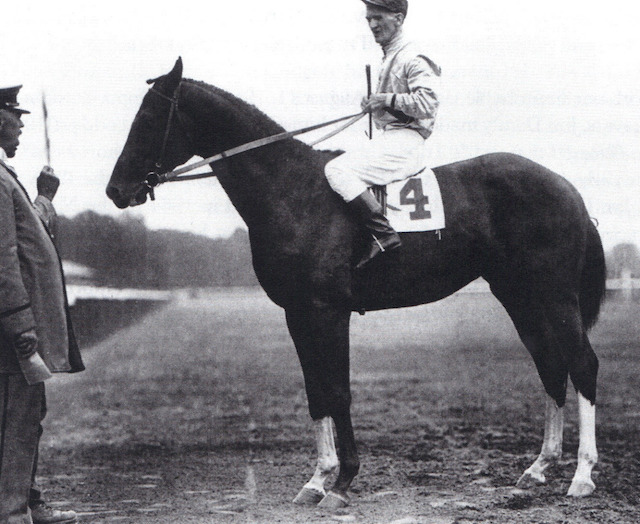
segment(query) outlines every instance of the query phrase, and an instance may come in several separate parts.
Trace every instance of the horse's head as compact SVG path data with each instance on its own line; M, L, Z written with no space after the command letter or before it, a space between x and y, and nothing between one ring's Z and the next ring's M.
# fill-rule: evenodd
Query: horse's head
M179 57L172 70L166 75L148 81L152 86L146 95L133 122L125 145L118 159L106 189L107 196L120 208L143 204L151 190L144 182L150 173L160 173L169 171L193 157L193 147L186 126L186 118L178 104L182 79L182 61Z

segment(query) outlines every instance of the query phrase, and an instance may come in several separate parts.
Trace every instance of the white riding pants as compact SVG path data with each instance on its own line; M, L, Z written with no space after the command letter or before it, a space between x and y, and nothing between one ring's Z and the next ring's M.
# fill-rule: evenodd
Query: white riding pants
M332 189L340 195L345 201L350 202L365 191L369 187L375 185L386 185L392 182L410 177L426 167L426 156L425 139L415 130L404 128L390 128L377 135L371 140L364 142L362 147L346 152L327 163L325 167L325 175Z

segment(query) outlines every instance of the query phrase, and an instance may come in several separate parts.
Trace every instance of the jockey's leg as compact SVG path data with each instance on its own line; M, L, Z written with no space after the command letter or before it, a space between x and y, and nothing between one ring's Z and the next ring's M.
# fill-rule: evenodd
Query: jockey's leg
M382 206L368 189L349 202L349 206L353 209L372 238L367 250L356 267L357 269L361 268L375 257L381 253L395 249L401 246L401 241L399 236L396 231L392 228L384 214Z
M357 267L361 267L377 255L385 251L396 248L400 245L400 238L392 228L384 215L381 207L372 195L368 192L368 188L375 185L384 186L394 181L406 178L425 168L424 140L416 131L405 129L388 130L365 143L359 148L340 155L328 163L325 168L325 175L330 185L355 211L371 238L369 248Z

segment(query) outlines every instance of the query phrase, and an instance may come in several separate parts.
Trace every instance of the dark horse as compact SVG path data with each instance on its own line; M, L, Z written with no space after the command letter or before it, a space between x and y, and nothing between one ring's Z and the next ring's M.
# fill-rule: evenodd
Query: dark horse
M223 160L218 180L248 226L255 274L271 300L285 309L287 324L302 366L311 417L316 422L318 463L315 473L294 501L336 507L348 504L347 490L360 468L350 416L349 325L351 312L412 306L442 299L482 275L510 316L533 359L548 397L543 445L539 456L518 481L520 488L545 481L544 470L562 455L562 410L569 376L579 396L580 434L577 469L568 494L581 497L594 491L591 470L597 459L595 439L595 407L598 361L586 334L597 318L604 292L605 267L601 240L576 189L562 177L529 160L512 154L490 154L436 168L448 222L439 239L433 232L402 234L403 248L381 256L361 271L353 268L365 245L362 232L341 199L331 190L323 174L323 166L334 154L318 151L297 140L289 139ZM196 155L207 158L229 148L282 132L282 128L254 107L224 91L201 82L183 78L180 58L170 73L156 79L143 100L108 185L107 194L119 208L145 202L148 189L143 183L148 173L158 169L167 172ZM339 465L339 474L331 490L325 494L324 481ZM335 425L339 454L335 450L332 421Z

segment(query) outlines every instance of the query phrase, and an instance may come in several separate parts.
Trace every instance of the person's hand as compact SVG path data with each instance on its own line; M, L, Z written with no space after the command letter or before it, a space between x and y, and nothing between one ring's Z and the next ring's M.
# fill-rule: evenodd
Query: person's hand
M35 353L38 345L38 338L35 329L31 329L17 336L14 343L17 355L20 360L27 359Z
M38 339L35 329L30 329L17 337L14 343L19 364L26 381L29 385L33 385L51 378L52 374L37 351Z
M38 195L42 196L52 201L57 191L60 184L60 180L54 173L53 169L49 166L45 166L38 177L37 182L37 189Z
M361 106L362 111L366 113L371 113L377 110L385 107L387 98L385 94L373 94L369 97L365 97L362 99Z

